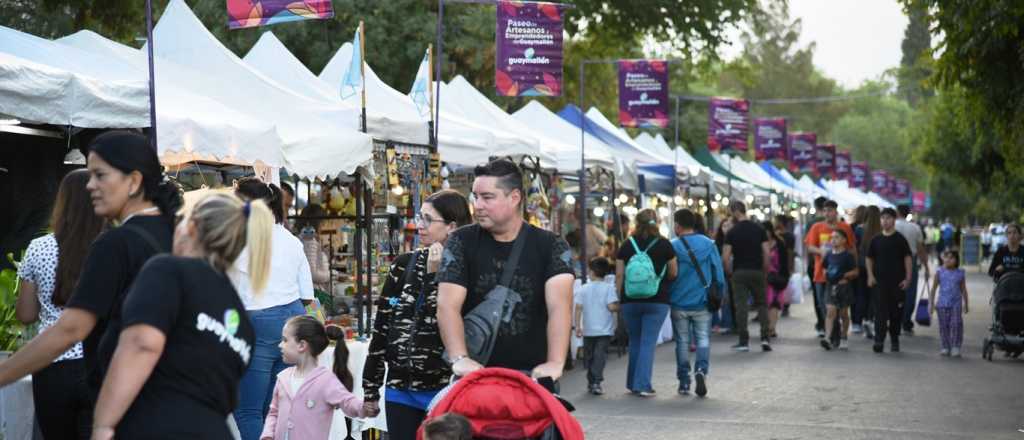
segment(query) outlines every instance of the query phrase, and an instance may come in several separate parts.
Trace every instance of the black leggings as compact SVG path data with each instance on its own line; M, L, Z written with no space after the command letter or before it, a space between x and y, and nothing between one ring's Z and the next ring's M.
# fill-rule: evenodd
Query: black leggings
M86 382L86 368L82 358L54 363L32 375L32 383L34 406L39 427L44 439L49 440L78 439L87 440L91 437L94 402L89 388Z
M385 410L388 428L388 440L415 440L417 431L419 427L426 417L426 412L412 407L396 403L387 402L385 406Z

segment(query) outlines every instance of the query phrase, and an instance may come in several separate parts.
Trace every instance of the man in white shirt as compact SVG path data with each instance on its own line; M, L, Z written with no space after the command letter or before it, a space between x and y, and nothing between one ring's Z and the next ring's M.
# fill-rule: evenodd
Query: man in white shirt
M928 260L928 253L925 243L924 233L920 226L907 220L911 210L909 205L898 205L899 216L896 221L895 228L907 241L910 247L912 255L912 271L911 280L906 291L906 300L903 313L903 332L913 336L913 320L914 312L917 301L917 295L919 268L923 264L926 283L930 276Z

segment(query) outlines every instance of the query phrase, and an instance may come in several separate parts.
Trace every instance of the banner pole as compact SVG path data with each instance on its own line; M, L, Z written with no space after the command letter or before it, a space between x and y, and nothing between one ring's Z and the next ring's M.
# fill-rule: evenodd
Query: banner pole
M433 45L428 45L428 83L427 87L428 101L428 105L430 114L429 121L429 135L430 143L433 148L434 152L437 152L439 145L437 134L435 131L436 123L437 125L434 104L434 96L432 92L434 85L434 60Z
M159 153L157 142L157 124L155 94L155 72L154 63L153 32L152 9L152 0L146 0L146 19L148 70L149 93L150 105L150 143L152 148Z
M579 265L582 274L581 283L583 284L587 283L586 241L586 220L587 214L586 210L587 200L586 170L585 155L585 119L583 111L585 88L585 70L586 60L581 60L579 70L579 95L578 100L580 116L580 155L579 188L580 198L579 203L580 251Z
M367 111L366 106L367 102L366 97L366 84L365 67L366 63L365 42L365 33L364 22L360 21L359 25L360 39L360 61L361 89L361 104L362 132L367 134Z
M436 98L433 105L436 106L434 125L434 133L435 139L439 139L439 129L441 88L440 86L443 73L442 65L443 57L443 26L444 6L445 0L438 0L438 10L436 30L436 43L437 47L436 68L437 81L436 82Z

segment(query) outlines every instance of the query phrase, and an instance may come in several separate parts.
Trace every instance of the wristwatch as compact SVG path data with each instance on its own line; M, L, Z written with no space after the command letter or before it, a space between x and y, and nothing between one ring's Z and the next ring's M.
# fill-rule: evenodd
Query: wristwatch
M460 355L450 360L449 365L453 366L458 362L464 359L470 357L467 355Z

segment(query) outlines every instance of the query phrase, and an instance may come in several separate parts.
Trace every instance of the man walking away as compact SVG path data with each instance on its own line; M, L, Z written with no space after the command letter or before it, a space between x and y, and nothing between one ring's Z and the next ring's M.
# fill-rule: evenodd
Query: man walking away
M517 264L509 286L503 286L518 294L522 301L512 306L511 319L501 322L493 349L486 366L531 371L534 378L548 377L556 381L562 374L568 351L571 331L573 269L571 265L572 254L566 242L551 232L527 224L522 217L524 195L522 174L516 165L507 160L498 160L476 168L473 186L475 223L454 231L448 238L437 277L439 284L437 314L440 333L455 375L463 376L483 367L470 357L467 349L463 317L481 303L498 283L506 264ZM524 241L518 261L510 261L514 244L521 234Z
M899 205L897 209L899 214L895 223L895 229L906 239L911 250L912 258L912 271L909 284L905 292L906 297L903 310L902 323L903 331L909 335L913 336L913 317L917 299L919 271L919 267L923 266L926 280L930 278L927 249L926 250L924 233L918 225L906 220L910 214L911 210L909 205Z
M676 239L672 240L672 245L678 266L678 275L670 290L671 314L676 346L677 374L679 381L678 394L688 395L690 388L690 364L689 357L690 333L692 328L696 341L696 360L694 366L697 396L704 397L707 392L706 380L709 368L711 313L708 309L708 293L711 283L717 284L718 292L725 292L725 280L721 258L713 241L696 232L697 225L702 219L689 209L682 209L675 212L674 216Z
M736 312L735 324L739 337L739 343L733 347L736 351L745 352L749 351L748 315L750 306L748 302L753 297L753 305L763 319L759 320L761 331L761 345L763 351L772 351L769 339L769 326L766 299L766 275L770 266L770 245L766 231L757 223L748 219L745 204L735 200L729 207L735 223L727 235L722 254L726 272L732 274L733 292Z
M881 212L882 233L874 237L868 249L866 264L868 275L868 287L874 289L876 300L876 326L874 350L877 354L882 352L887 331L890 336L891 352L899 352L899 337L903 303L906 299L904 292L910 282L909 277L911 273L911 250L905 238L895 230L896 211L891 208L886 208Z

